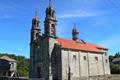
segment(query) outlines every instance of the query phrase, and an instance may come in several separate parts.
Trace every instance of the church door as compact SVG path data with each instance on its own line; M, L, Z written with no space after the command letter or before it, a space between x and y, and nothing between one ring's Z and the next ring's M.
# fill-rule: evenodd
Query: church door
M41 73L42 75L41 71L41 67L39 67L41 66L37 67L37 72L38 78L41 78Z

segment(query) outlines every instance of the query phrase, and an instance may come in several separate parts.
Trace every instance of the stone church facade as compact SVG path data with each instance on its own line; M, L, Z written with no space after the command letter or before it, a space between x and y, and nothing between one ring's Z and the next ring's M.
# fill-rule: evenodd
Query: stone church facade
M55 14L55 11L50 2L48 7L46 9L46 15L44 23L44 32L45 33L41 34L40 25L40 21L37 15L33 18L32 23L31 35L30 48L30 67L29 78L35 80L35 79L42 80L81 80L81 79L90 77L95 76L99 76L110 75L110 71L108 55L107 53L108 49L92 43L89 43L78 38L79 33L75 27L73 28L72 33L73 38L71 40L67 39L60 38L56 35L57 21Z

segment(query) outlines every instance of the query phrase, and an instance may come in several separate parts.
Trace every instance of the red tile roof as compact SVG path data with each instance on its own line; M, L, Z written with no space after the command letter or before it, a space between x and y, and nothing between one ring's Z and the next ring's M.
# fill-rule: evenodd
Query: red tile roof
M104 52L108 50L108 49L97 45L92 43L88 43L86 42L84 43L80 41L69 40L60 38L56 39L59 44L61 45L61 48L67 49L78 50L83 51L96 52Z

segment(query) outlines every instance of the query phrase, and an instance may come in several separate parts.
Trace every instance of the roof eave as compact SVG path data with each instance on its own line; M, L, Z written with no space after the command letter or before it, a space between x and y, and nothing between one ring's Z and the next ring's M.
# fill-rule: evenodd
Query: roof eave
M96 51L84 50L77 49L65 48L60 48L63 49L75 51L79 51L90 52L98 53L102 54L106 52L107 51Z

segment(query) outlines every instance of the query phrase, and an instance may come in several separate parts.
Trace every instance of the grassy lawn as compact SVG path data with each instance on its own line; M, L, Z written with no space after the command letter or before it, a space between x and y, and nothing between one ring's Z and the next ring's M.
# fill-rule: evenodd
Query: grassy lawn
M120 77L120 74L111 74L111 77Z
M120 80L119 77L120 79L120 74L111 74L111 76L109 76L106 80ZM116 79L116 78L117 78L118 79Z
M108 79L109 80L120 80L120 74L111 74L110 78L109 76Z

